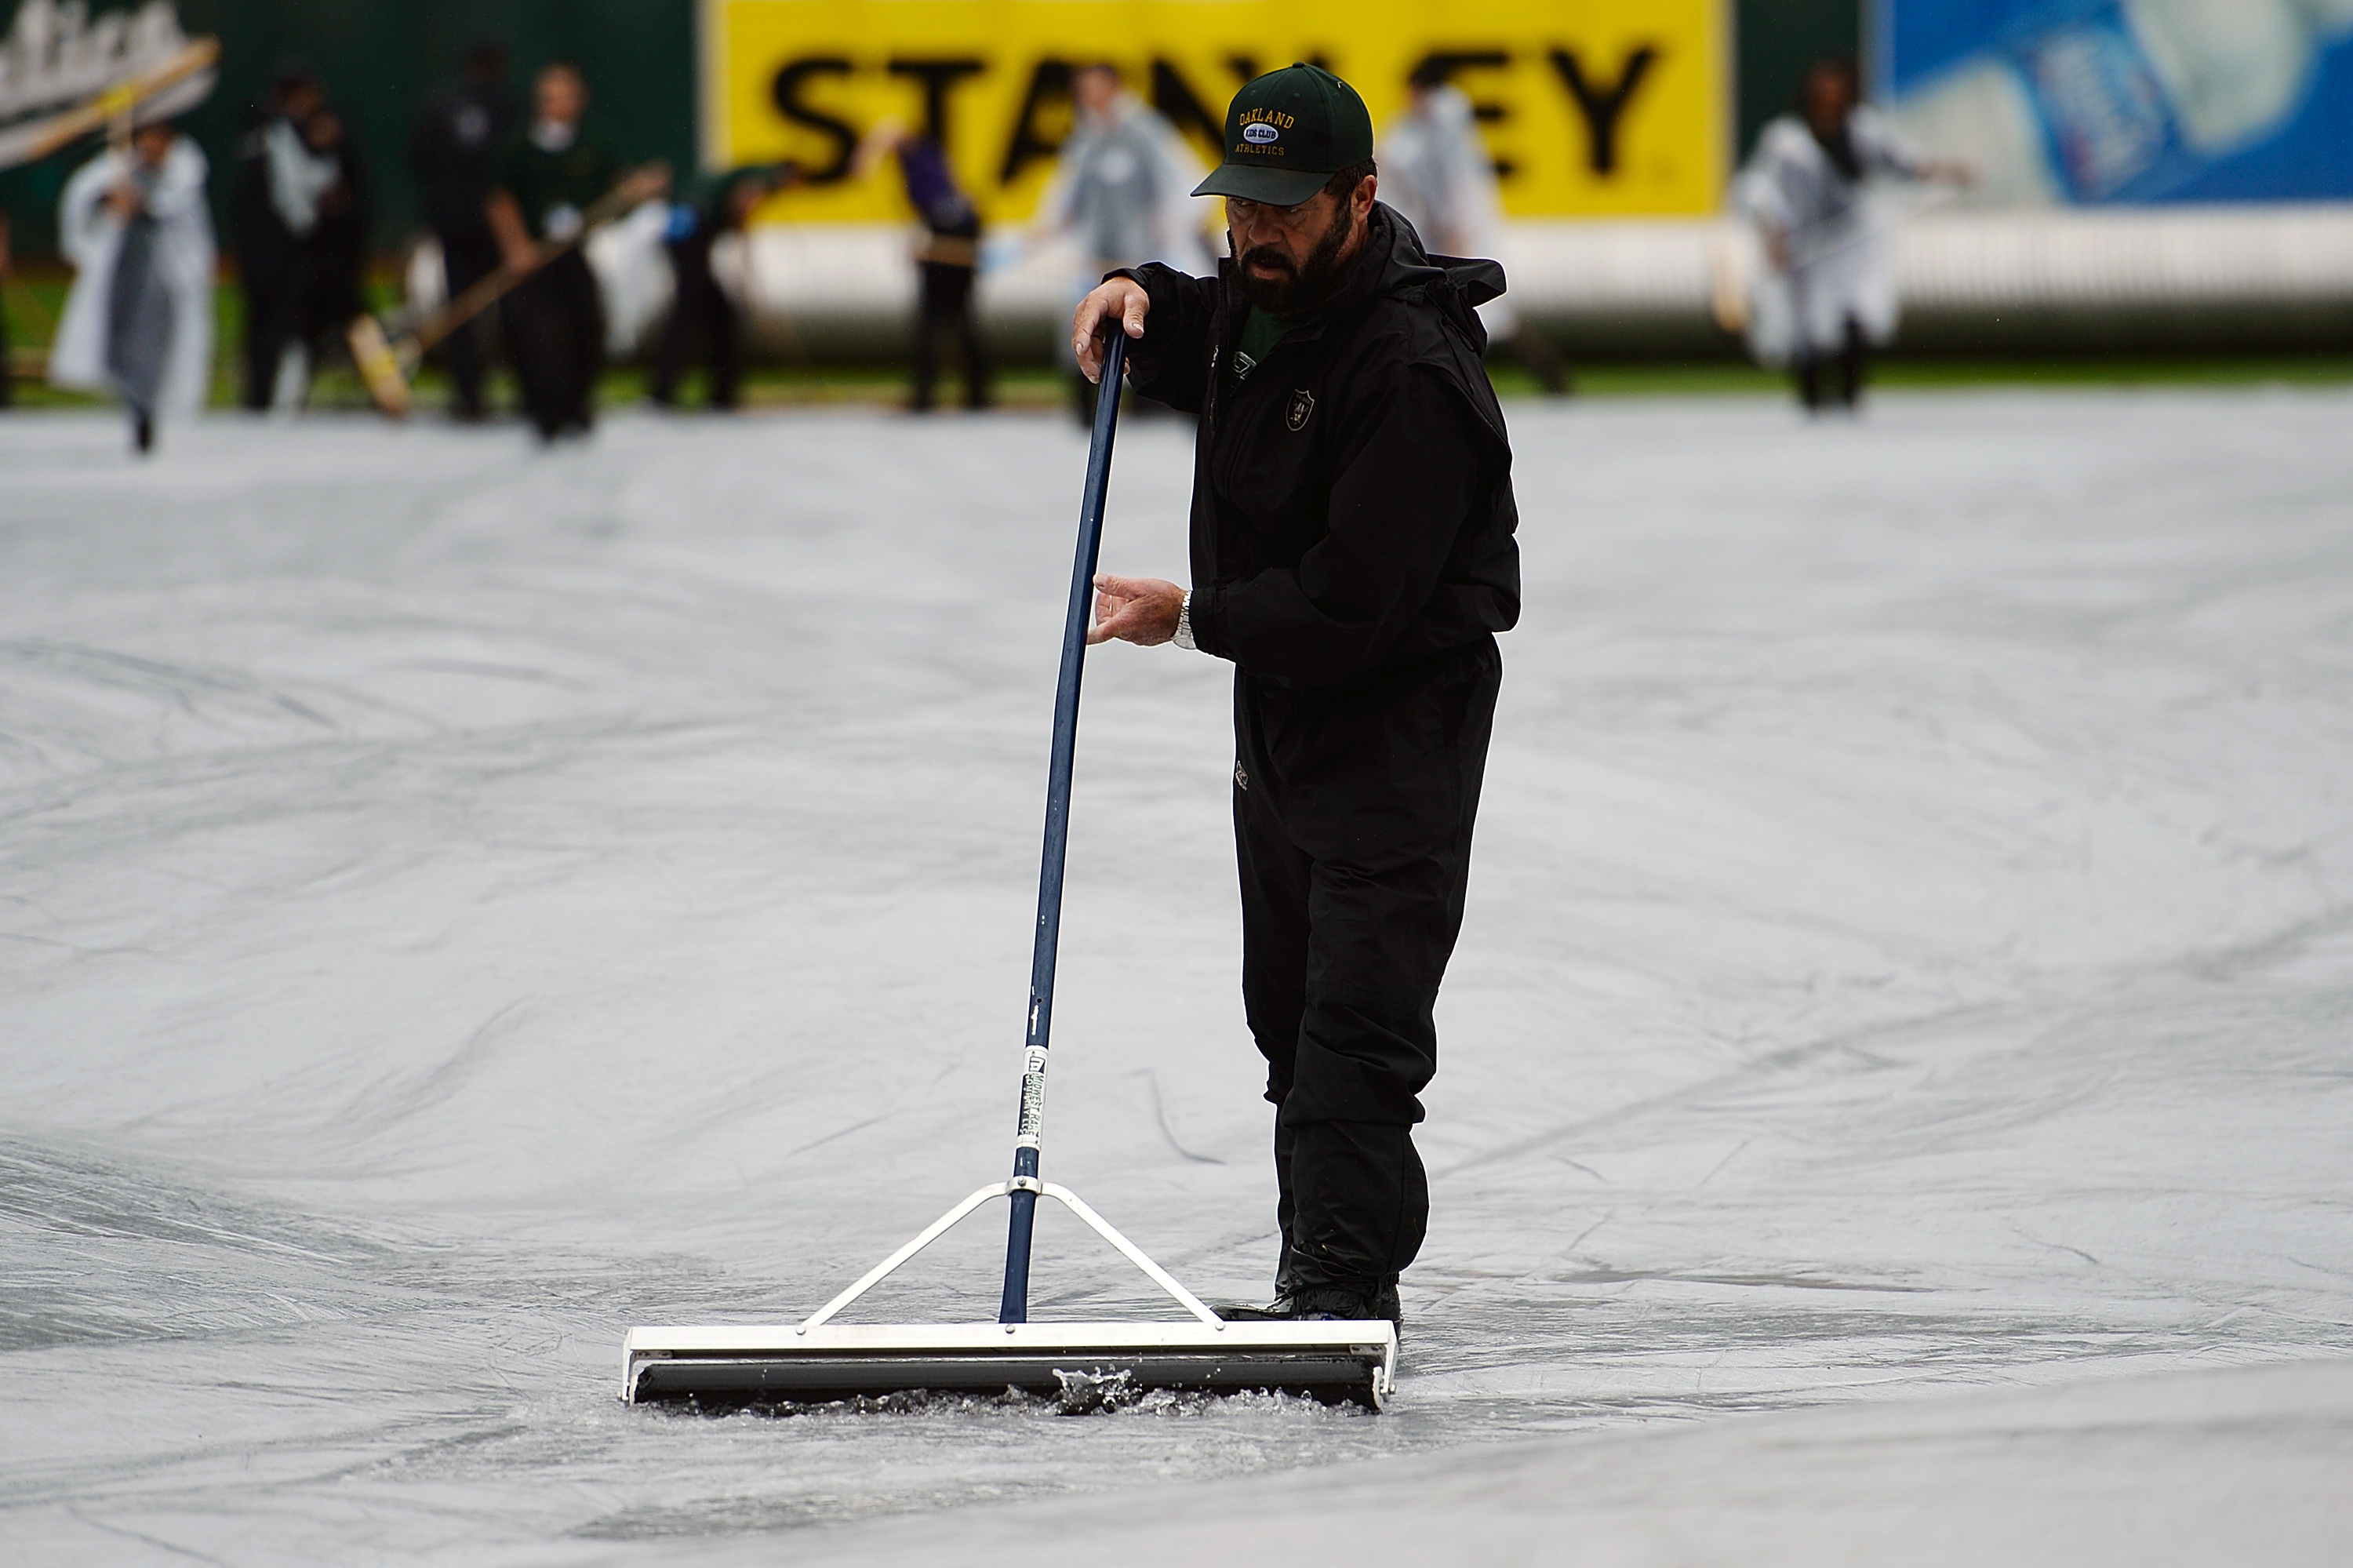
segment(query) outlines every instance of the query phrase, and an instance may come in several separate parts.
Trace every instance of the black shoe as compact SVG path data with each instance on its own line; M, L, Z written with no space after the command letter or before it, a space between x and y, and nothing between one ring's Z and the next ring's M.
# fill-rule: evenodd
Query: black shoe
M1356 1321L1385 1319L1401 1330L1401 1307L1396 1284L1391 1281L1370 1291L1339 1287L1297 1287L1287 1290L1264 1306L1240 1305L1218 1308L1219 1316L1229 1321Z
M1293 1318L1302 1320L1342 1320L1356 1321L1384 1319L1401 1328L1401 1308L1396 1284L1388 1283L1370 1291L1335 1287L1296 1288L1289 1298L1293 1308Z
M152 452L153 443L153 425L152 416L142 410L134 415L133 440L135 450L143 455Z

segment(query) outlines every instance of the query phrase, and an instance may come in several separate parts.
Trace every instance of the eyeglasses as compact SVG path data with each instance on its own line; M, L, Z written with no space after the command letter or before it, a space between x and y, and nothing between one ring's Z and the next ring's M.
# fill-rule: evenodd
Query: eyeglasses
M1238 227L1249 228L1263 220L1294 231L1304 227L1316 197L1288 207L1281 207L1228 196L1226 202L1229 220Z

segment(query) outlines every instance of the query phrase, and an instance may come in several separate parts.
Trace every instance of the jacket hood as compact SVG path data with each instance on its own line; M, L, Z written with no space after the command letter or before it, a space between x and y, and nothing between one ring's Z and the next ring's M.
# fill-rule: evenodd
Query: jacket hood
M1483 355L1489 339L1474 308L1504 294L1506 285L1503 267L1492 260L1433 256L1427 251L1410 221L1393 208L1377 202L1369 217L1366 241L1333 303L1335 311L1354 308L1377 298L1425 299L1468 338L1475 353Z
M1430 254L1409 219L1386 205L1377 203L1369 246L1378 240L1384 229L1388 230L1389 251L1382 280L1382 292L1392 292L1412 281L1426 282L1432 272L1443 274L1472 309L1505 293L1505 274L1500 263L1492 260L1449 257Z

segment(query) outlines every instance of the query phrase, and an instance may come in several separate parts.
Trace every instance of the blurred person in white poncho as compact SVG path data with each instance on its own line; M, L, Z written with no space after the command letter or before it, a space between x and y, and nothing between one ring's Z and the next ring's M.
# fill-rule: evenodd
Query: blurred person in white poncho
M1890 182L1975 181L1968 166L1922 158L1877 112L1859 102L1859 75L1852 56L1833 56L1815 62L1801 79L1798 110L1767 124L1735 186L1735 206L1755 224L1766 263L1751 290L1747 334L1751 350L1762 364L1791 367L1799 397L1809 411L1820 411L1831 397L1821 373L1829 363L1839 366L1837 398L1850 410L1859 402L1868 347L1891 342L1898 315L1891 240L1894 213L1880 194Z
M1419 66L1409 79L1409 106L1387 125L1377 149L1381 201L1409 219L1430 253L1501 260L1503 219L1493 162L1477 126L1474 108L1465 94L1448 83L1443 67L1433 60ZM1567 379L1553 344L1522 319L1507 298L1496 298L1477 309L1492 349L1519 360L1552 396L1567 391Z
M113 391L132 413L134 446L142 452L151 450L158 420L191 418L204 406L212 375L214 237L206 198L207 163L195 143L165 122L139 126L126 148L111 148L79 170L63 191L59 217L61 250L79 271L63 313L49 364L49 381L61 388Z

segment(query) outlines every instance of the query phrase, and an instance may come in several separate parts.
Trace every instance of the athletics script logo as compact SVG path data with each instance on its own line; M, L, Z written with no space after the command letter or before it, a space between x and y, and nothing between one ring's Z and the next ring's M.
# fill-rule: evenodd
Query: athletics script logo
M81 0L23 0L0 41L0 171L47 155L134 108L141 122L175 116L201 103L214 86L215 40L191 41L182 30L171 0L152 0L137 10L110 10L93 19ZM95 101L124 94L115 102Z
M1288 428L1294 432L1302 429L1312 415L1315 400L1306 389L1294 389L1289 402L1286 414Z
M171 60L189 45L170 0L153 0L135 11L114 10L92 19L82 3L58 5L55 0L23 0L5 38L0 38L0 121L69 106Z

